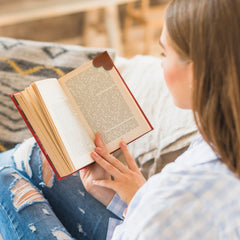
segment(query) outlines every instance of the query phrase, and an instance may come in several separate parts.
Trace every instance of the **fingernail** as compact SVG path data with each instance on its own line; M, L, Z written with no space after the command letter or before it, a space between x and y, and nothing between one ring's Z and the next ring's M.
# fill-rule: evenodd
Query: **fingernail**
M95 159L98 159L98 155L99 156L96 152L92 152L91 156Z
M128 145L126 143L122 141L121 143L120 141L120 145L123 147L126 147Z
M101 152L102 150L102 148L98 147L97 146L95 150L98 152Z
M84 174L85 173L86 173L88 169L89 168L85 167L81 169L80 168L80 172Z

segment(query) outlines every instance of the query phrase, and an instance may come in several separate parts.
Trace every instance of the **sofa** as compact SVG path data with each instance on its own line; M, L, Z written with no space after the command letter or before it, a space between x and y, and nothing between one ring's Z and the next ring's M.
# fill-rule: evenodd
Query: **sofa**
M161 171L164 166L170 162L174 161L179 155L185 151L194 137L197 131L191 110L181 110L174 105L164 81L161 65L161 59L153 56L136 55L135 57L128 59L117 55L114 49L89 48L75 45L68 45L45 42L30 41L10 38L0 38L0 151L5 151L13 147L17 144L32 136L19 114L9 96L9 94L22 90L34 81L47 78L58 78L77 67L87 62L100 53L107 50L128 86L153 126L154 130L140 138L129 144L129 148L132 154L143 174L147 178ZM120 160L123 160L122 152L118 151L114 153Z

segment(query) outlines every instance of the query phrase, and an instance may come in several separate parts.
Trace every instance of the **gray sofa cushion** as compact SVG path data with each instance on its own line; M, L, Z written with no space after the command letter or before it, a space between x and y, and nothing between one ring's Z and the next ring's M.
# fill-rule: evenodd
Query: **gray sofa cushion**
M32 82L37 80L54 77L54 78L58 78L77 67L87 62L106 49L90 48L79 46L30 41L7 38L0 38L0 151L3 151L31 136L31 135L24 122L17 111L9 96L9 94L23 90L26 87ZM110 55L114 59L115 57L115 50L107 49Z

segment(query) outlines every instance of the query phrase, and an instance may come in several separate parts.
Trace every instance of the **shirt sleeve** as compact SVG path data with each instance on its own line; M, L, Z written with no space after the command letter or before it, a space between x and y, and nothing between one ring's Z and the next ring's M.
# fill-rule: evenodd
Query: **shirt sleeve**
M164 240L171 239L183 239L188 240L192 239L196 240L205 239L216 239L216 232L212 230L209 226L213 226L213 219L211 213L206 207L204 203L196 192L196 184L200 184L201 187L203 183L202 179L198 181L195 174L191 174L185 175L186 171L180 172L174 171L176 168L174 163L168 165L167 169L159 174L152 176L136 194L133 198L128 207L128 210L124 222L116 227L113 235L112 240L142 240L149 239L153 240L158 239ZM206 186L208 186L209 181L207 181Z
M126 217L122 224L116 226L112 239L113 240L140 240L153 239L151 240L160 239L164 240L171 239L186 239L188 240L193 239L197 240L204 239L216 239L217 234L215 229L208 228L214 225L211 214L205 209L200 201L196 199L186 199L189 198L194 198L194 196L187 196L187 192L184 197L180 197L169 195L158 201L154 201L154 195L147 197L133 208L129 206Z
M123 201L121 199L119 195L117 194L116 193L112 200L107 207L107 209L113 213L121 219L123 219L124 211L127 207L127 204Z

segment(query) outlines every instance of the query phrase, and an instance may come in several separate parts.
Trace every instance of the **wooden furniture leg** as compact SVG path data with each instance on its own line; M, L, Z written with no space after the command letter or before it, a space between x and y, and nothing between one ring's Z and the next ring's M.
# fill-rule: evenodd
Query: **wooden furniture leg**
M83 14L85 14L83 30L82 44L86 46L89 46L89 42L90 43L93 41L94 35L95 30L96 32L98 21L99 23L99 9L94 9L92 10L87 11Z
M107 33L109 44L109 46L115 49L116 49L118 54L121 55L123 54L122 45L122 39L121 34L119 21L118 6L116 5L110 5L105 8L105 21Z
M133 23L133 19L130 14L132 11L133 13L134 7L134 3L128 3L126 6L126 15L124 19L123 28L123 41L125 45L128 45L129 39L129 35L132 23Z

